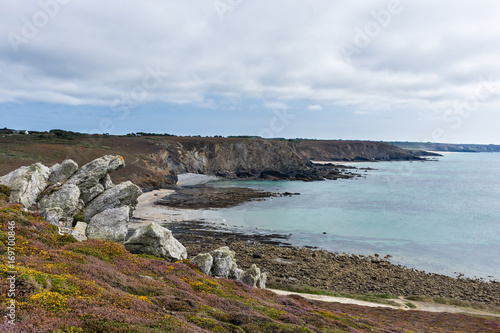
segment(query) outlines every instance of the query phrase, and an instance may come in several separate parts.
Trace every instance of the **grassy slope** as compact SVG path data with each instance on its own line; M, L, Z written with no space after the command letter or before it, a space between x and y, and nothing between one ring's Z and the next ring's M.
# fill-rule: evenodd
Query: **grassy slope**
M498 332L500 323L487 319L458 315L382 309L310 301L295 297L278 296L268 291L251 288L239 282L207 277L187 261L183 263L171 263L151 257L131 255L118 243L93 240L78 243L71 236L60 236L55 226L47 224L44 220L35 214L25 212L19 205L7 205L5 195L0 195L0 295L3 304L7 303L6 294L8 290L7 241L9 221L15 221L16 244L15 249L17 266L16 299L18 308L16 332L374 332L418 332L427 331L438 332ZM0 321L0 331L8 331L9 326ZM7 310L4 305L0 309L0 318L7 314Z

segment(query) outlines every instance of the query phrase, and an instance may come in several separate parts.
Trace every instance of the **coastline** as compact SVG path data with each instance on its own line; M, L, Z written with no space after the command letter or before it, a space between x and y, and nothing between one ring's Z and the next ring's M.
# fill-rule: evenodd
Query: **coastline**
M205 210L181 209L155 205L156 201L175 192L174 190L159 190L146 193L141 196L130 227L135 228L153 222L159 223L170 229L174 235L187 249L190 256L209 251L222 246L229 246L235 253L240 267L248 268L253 262L270 274L269 286L277 288L286 285L306 285L329 291L352 293L383 293L401 296L423 295L433 298L441 298L484 305L500 308L500 284L497 280L489 282L479 279L457 278L415 270L391 263L389 258L383 258L350 254L342 254L309 248L292 247L287 241L287 235L269 235L244 233L236 227L230 228L226 226L203 221ZM209 176L199 175L191 177L187 175L181 178L186 187L213 180Z
M163 206L159 206L154 203L164 197L174 194L177 190L167 189L160 189L144 193L138 198L138 203L134 211L131 223L130 228L135 229L153 222L160 223L178 222L188 220L197 220L203 218L203 211L186 209L170 208ZM213 176L194 174L186 173L188 174L179 174L178 179L177 186L188 186L204 184L210 181L217 180L218 178Z

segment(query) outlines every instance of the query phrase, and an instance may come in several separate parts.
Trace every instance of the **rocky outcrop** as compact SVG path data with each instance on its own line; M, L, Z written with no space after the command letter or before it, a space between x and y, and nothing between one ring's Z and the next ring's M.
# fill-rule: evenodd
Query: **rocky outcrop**
M87 205L83 210L85 221L89 222L92 218L95 215L106 210L124 206L130 206L134 209L137 204L137 199L142 193L139 187L131 182L129 181L114 186L103 192Z
M36 163L29 166L22 167L0 178L0 184L8 186L11 189L10 202L20 204L27 208L34 204L39 194L44 190L47 185L50 174L49 168L40 163Z
M107 155L89 162L79 169L77 164L71 160L66 160L49 168L39 163L19 168L0 178L0 184L11 187L10 202L22 204L25 208L37 209L47 222L58 226L61 233L73 234L77 240L83 240L87 238L106 239L124 243L129 220L137 203L137 199L142 192L139 187L128 181L114 186L109 173L125 166L124 159L120 156Z
M65 184L58 190L49 195L44 196L40 201L39 204L42 215L46 221L57 226L61 220L65 224L71 224L74 216L78 208L80 197L80 190L76 185L70 184Z
M127 250L135 254L140 253L147 254L173 261L183 260L187 258L187 252L185 247L180 242L175 239L170 231L156 223L152 223L139 229L138 228L129 239L125 241L124 245Z
M224 246L212 251L208 253L199 254L192 258L190 261L198 265L203 273L210 276L235 280L244 282L246 284L253 287L265 288L267 277L266 273L261 274L260 270L256 265L252 265L250 269L246 272L239 268L235 259L235 252L230 250L228 246Z
M64 161L60 164L56 164L49 168L49 172L50 170L49 182L56 183L65 181L71 176L78 170L78 164L72 160L69 159Z
M128 224L130 220L130 206L122 206L105 210L95 215L90 220L86 232L87 239L96 239L109 240L121 243L124 243L128 230Z
M71 233L74 238L79 241L84 241L88 239L86 235L87 225L88 227L87 223L81 222L77 222Z
M304 140L297 143L297 149L305 160L309 161L313 160L318 161L378 161L401 160L420 160L421 158L406 150L384 142L365 141L319 140Z
M213 259L212 255L208 253L203 253L205 254L199 254L192 258L191 257L191 262L192 262L198 265L203 273L207 275L210 275L213 263Z
M107 155L90 162L86 164L68 179L67 183L76 185L80 188L81 194L81 198L84 204L86 204L112 186L112 181L110 185L110 179L108 175L111 171L116 170L125 166L124 159L120 156Z
M215 277L228 278L230 274L231 269L233 268L235 252L230 250L228 247L224 246L209 253L213 259L213 264L211 270L211 275Z

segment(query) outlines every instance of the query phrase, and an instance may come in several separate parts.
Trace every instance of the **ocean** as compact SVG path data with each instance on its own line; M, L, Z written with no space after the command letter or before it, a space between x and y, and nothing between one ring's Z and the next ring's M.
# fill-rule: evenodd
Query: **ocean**
M391 262L420 270L454 276L461 273L468 277L477 277L500 280L500 153L445 153L438 161L355 163L358 168L373 168L377 170L358 171L364 176L353 179L315 182L285 181L214 181L211 185L231 187L248 187L270 191L286 192L299 192L299 196L271 198L263 201L250 202L234 208L204 211L203 218L213 222L223 223L251 232L290 234L289 242L297 246L313 246L330 251L371 255L377 253L382 257L388 254L392 255Z

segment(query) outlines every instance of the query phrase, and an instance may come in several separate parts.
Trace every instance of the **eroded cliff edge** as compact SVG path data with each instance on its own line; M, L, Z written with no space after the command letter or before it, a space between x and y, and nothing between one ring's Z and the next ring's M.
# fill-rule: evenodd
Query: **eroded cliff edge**
M81 165L106 154L114 154L124 156L128 167L117 172L113 177L117 181L131 180L145 190L175 186L177 179L177 174L186 172L210 174L228 178L244 178L310 180L345 178L350 177L334 167L313 165L310 160L365 161L396 160L421 160L416 154L386 143L363 141L270 140L264 139L155 136L123 136L72 134L63 136L62 135L7 135L0 138L1 151L0 158L0 173L5 174L22 166L26 166L38 161L48 164L53 164L65 159L71 159Z

